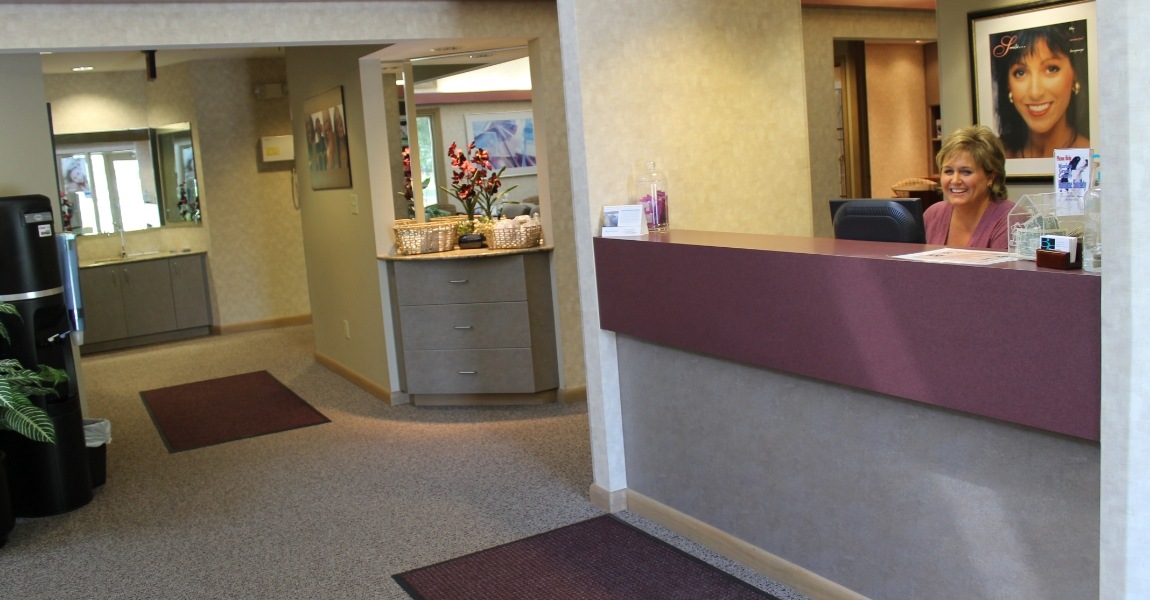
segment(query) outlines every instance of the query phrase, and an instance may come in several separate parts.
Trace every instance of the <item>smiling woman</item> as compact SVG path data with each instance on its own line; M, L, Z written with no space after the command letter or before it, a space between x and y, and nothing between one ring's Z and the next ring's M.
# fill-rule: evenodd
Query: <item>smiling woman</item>
M1007 250L1006 218L1014 204L1006 199L1005 172L1005 157L1002 143L988 127L974 126L957 130L946 137L937 158L940 174L940 181L945 201L934 204L924 214L927 243L952 246Z

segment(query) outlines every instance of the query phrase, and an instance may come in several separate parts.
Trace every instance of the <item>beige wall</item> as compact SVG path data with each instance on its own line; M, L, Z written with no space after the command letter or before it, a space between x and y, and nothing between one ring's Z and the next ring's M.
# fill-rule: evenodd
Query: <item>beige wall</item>
M588 204L586 216L596 223L600 206L627 202L628 181L637 165L652 159L670 178L670 219L674 228L805 235L809 232L810 171L808 162L801 25L798 0L692 2L671 0L606 2L580 2L573 8L571 68L579 74L580 98L568 108L582 115L581 152L572 159L577 171L586 170Z
M221 288L216 295L221 325L240 324L302 316L311 312L301 239L301 216L293 204L292 175L289 171L261 171L256 147L262 136L291 134L287 98L259 99L252 92L254 84L286 81L283 59L195 61L191 70L195 93L197 146L205 220L212 234L209 255L213 284Z
M389 379L388 354L383 321L383 300L380 293L375 245L373 212L378 209L391 210L391 204L374 207L367 173L368 165L358 59L378 50L379 46L292 47L287 49L287 80L291 93L291 112L295 115L307 114L303 106L307 99L342 85L345 120L347 125L352 188L313 190L307 158L303 120L298 118L292 123L295 139L303 235L317 352L337 362L345 368L387 389ZM358 214L353 214L350 199L354 195L358 204ZM345 335L345 320L351 335Z
M0 196L32 194L42 194L50 198L56 197L57 189L54 165L48 158L52 155L49 123L39 57L35 55L0 56L0 106L5 107L0 113L0 139L5 144L0 151Z
M189 62L159 69L157 80L147 83L140 71L51 75L44 78L48 98L52 105L56 133L72 133L146 127L186 121L191 122L196 146L204 219L203 227L166 227L158 230L127 232L125 241L129 251L207 250L215 324L225 327L308 315L309 311L299 212L293 208L290 172L260 172L255 146L261 136L290 133L287 99L257 99L252 92L253 84L286 81L283 59L236 59ZM120 251L119 236L81 236L79 247L82 259L114 256Z
M926 99L924 59L922 46L914 44L867 43L865 47L867 110L871 180L871 198L893 197L892 184L911 177L926 177L929 173L929 135L927 126L929 112Z
M810 123L811 197L814 235L828 237L832 235L827 200L840 196L839 177L839 149L835 131L838 106L834 89L834 39L857 40L869 39L900 40L933 39L938 35L934 13L927 11L907 11L864 9L836 9L807 7L802 10L807 108Z

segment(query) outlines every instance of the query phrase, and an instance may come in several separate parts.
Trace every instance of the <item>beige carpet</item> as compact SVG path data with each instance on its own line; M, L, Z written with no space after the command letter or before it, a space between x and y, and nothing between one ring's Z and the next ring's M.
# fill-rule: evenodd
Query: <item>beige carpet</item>
M107 482L86 507L57 517L19 520L0 556L0 597L23 599L371 599L398 600L408 598L390 575L520 539L602 514L586 497L592 478L585 404L500 408L392 408L315 363L310 325L237 334L84 357L83 380L91 415L111 420L113 441L107 448ZM330 423L173 454L166 450L138 396L138 391L265 369L331 419ZM785 600L802 598L743 568L625 512L622 517Z

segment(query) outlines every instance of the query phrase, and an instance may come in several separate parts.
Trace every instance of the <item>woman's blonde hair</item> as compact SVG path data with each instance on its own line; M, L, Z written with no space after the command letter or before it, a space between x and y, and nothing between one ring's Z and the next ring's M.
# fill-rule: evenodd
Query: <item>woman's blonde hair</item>
M944 163L958 153L967 153L979 168L985 171L992 179L989 192L992 200L997 201L1005 199L1007 195L1005 180L1005 153L1002 141L986 126L971 126L956 130L946 137L936 157L936 164L941 172Z

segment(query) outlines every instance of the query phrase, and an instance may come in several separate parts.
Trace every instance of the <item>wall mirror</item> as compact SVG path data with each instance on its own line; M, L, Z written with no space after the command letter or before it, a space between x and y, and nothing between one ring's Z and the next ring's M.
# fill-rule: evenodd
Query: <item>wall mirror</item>
M383 73L395 76L397 93L388 109L389 118L399 121L398 133L392 141L391 167L395 184L395 219L414 218L421 220L458 213L464 208L442 189L451 185L452 169L446 158L446 150L453 141L463 150L471 140L481 139L482 129L476 124L495 122L497 116L514 114L532 122L530 65L527 46L516 40L506 40L506 46L492 47L489 41L469 43L461 40L452 40L451 53L427 55L425 46L395 44L377 53ZM502 117L500 124L512 123L512 127L500 129L502 145L484 144L498 170L501 157L499 148L512 146L511 142L530 146L530 168L510 168L504 174L504 189L516 188L505 200L509 202L530 201L538 205L538 184L535 168L534 128ZM421 214L416 214L416 206L422 206Z
M175 225L195 225L200 223L199 190L195 173L195 160L189 123L180 123L153 129L139 129L58 135L54 136L59 177L59 200L64 230L82 234L106 234Z

